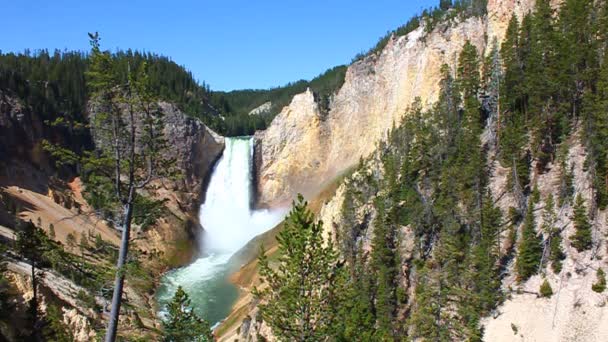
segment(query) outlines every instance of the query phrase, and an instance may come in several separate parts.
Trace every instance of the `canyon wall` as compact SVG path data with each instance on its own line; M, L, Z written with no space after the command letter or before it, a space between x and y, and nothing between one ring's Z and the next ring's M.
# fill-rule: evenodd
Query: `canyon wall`
M347 71L344 84L332 99L328 113L321 112L310 91L295 96L289 106L285 107L266 130L256 133L256 150L258 201L259 206L270 206L288 203L299 192L312 197L327 183L357 163L361 157L366 157L374 150L378 141L384 137L394 124L398 124L415 98L419 97L424 105L431 105L438 97L441 66L446 64L455 69L460 51L467 39L482 53L488 51L496 36L499 42L504 36L509 19L513 13L520 15L529 11L533 6L534 0L490 0L488 4L488 15L483 18L470 18L460 22L456 20L441 23L430 33L426 33L424 25L405 36L392 38L380 53L370 55L350 65Z
M46 231L52 223L56 235L55 239L67 246L67 236L88 237L98 235L108 244L118 248L120 232L101 216L86 200L86 184L81 181L76 167L61 167L56 165L42 147L43 140L47 139L63 146L88 148L104 142L95 140L88 130L77 133L61 128L51 126L46 123L43 115L34 111L13 94L0 91L0 239L11 243L14 238L15 217L40 223ZM220 156L224 147L224 139L208 128L198 120L187 116L173 104L160 101L159 106L163 113L163 129L168 142L167 155L175 159L180 176L173 179L157 180L145 195L164 200L166 209L158 220L146 229L134 224L132 238L131 255L143 255L140 260L152 278L158 278L167 268L180 266L190 261L195 250L194 235L200 228L197 215L203 189L215 162ZM78 286L63 275L50 270L44 270L49 282L42 284L41 300L60 301L69 308L63 312L65 321L80 326L77 341L88 341L92 338L82 326L104 319L96 312L89 312L78 298ZM121 318L128 333L138 334L153 331L160 328L152 289L144 291L127 282L125 290L129 305L138 310L125 308ZM12 262L8 265L13 279L29 279L29 268ZM113 263L106 253L90 253L90 258L100 263ZM15 295L20 298L25 294L14 280L10 285L16 288ZM0 336L11 331L0 327ZM101 298L100 306L108 305ZM95 111L91 110L90 115L95 116ZM11 210L9 203L16 206Z

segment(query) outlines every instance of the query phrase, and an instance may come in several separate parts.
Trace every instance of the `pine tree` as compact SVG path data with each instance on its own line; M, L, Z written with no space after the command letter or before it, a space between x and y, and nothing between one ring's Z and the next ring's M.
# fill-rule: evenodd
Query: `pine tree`
M500 209L494 206L493 199L489 190L483 198L483 203L480 241L474 249L472 264L473 266L473 276L471 277L477 298L478 303L475 303L479 312L482 315L490 312L500 299L500 271L498 264L500 249L500 227L502 223L502 213Z
M600 71L595 94L588 96L587 110L585 110L585 135L586 145L589 151L588 162L590 165L590 173L592 177L596 203L600 209L605 209L608 205L608 53L604 53L604 59ZM608 13L608 5L606 5L607 11ZM608 23L608 15L606 19Z
M549 194L545 201L545 206L543 214L543 224L542 229L547 237L549 253L548 259L551 261L551 267L555 273L560 273L562 266L562 260L566 257L561 246L562 240L560 232L555 225L556 221L555 204L552 194Z
M573 247L574 247L580 252L591 248L592 244L592 233L591 229L592 227L589 221L586 208L584 199L582 197L579 192L576 198L575 204L573 210L573 215L572 220L575 228L575 232L570 239Z
M605 273L602 268L598 268L596 272L597 281L593 284L592 285L592 289L594 292L601 293L606 289L606 277Z
M270 327L278 340L295 341L315 341L322 340L332 333L337 320L336 311L339 297L343 292L339 283L343 269L330 239L326 242L323 237L323 222L315 222L314 214L307 209L307 203L300 194L286 220L283 229L277 237L279 258L277 267L272 267L264 251L260 255L259 262L262 281L266 287L262 289L254 289L254 296L261 301L259 308L263 319Z
M449 341L450 331L449 325L445 323L446 314L448 310L444 285L439 269L432 269L436 266L429 262L417 270L417 282L415 290L415 301L407 325L412 327L412 331L410 335L413 339L418 339L432 341Z
M53 240L57 239L56 238L56 235L54 226L51 222L51 224L49 224L49 238Z
M62 309L54 305L48 305L45 317L46 324L43 329L43 335L45 339L49 341L64 342L70 342L74 341L74 337L72 333L71 329L68 325L64 323L63 318Z
M167 309L167 314L163 321L163 341L168 342L210 342L215 340L208 323L196 315L192 309L191 305L191 301L186 293L181 286L179 286L172 300Z
M48 245L46 236L43 230L33 224L32 221L25 222L20 220L17 227L16 242L16 248L19 254L31 264L31 275L33 296L29 303L28 314L31 326L30 334L33 339L40 334L39 328L38 283L38 276L36 269L43 260L43 254L46 250Z
M525 281L531 276L537 273L542 255L541 239L537 234L534 213L534 202L530 200L523 225L521 241L518 250L516 266L519 281Z
M355 340L366 341L373 341L376 333L376 321L374 313L373 278L373 273L368 266L364 257L360 257L355 264L349 264L350 271L351 276L346 280L343 299L339 304L338 317L343 318L336 321L338 325L334 335L338 341L351 341ZM357 254L362 255L362 250L359 250Z
M516 15L512 15L508 25L504 40L501 46L501 55L503 59L504 69L504 76L502 80L501 99L503 106L511 115L515 115L523 110L523 100L521 92L521 88L523 80L523 72L521 68L521 62L519 58L519 22Z
M132 68L129 59L115 59L109 52L101 50L99 34L89 34L91 49L89 68L86 74L88 84L91 90L90 97L100 110L91 120L96 140L101 142L96 153L86 153L82 160L93 190L103 195L111 209L119 217L122 233L116 268L111 310L105 337L105 342L114 342L116 338L125 276L131 229L135 207L138 203L139 191L152 188L152 181L169 178L175 175L175 159L165 154L168 144L163 132L163 114L152 89L148 64L143 62ZM66 150L51 147L51 151Z
M553 295L553 291L547 279L545 279L541 285L539 291L541 297L546 298L550 297Z
M89 249L90 245L89 244L88 239L85 233L82 233L81 236L79 244L79 249L80 247L81 254L83 254L85 250Z
M396 246L397 240L395 228L389 216L386 212L385 203L383 198L378 198L375 202L375 206L377 215L374 227L374 236L372 241L371 266L372 273L374 277L375 303L375 313L377 321L376 328L376 338L387 341L393 339L395 334L394 332L393 321L395 317L397 304L396 292L397 286L397 263ZM388 174L387 178L392 178Z
M66 243L71 252L76 246L76 238L74 234L75 233L68 233L66 237Z

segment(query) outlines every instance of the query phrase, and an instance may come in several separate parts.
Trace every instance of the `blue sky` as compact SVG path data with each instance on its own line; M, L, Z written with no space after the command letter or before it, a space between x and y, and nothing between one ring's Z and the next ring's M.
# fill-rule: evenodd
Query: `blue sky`
M246 88L267 88L300 79L310 79L330 67L349 62L355 54L373 46L380 36L402 24L421 9L436 5L438 0L411 1L407 0L318 0L298 1L282 0L150 1L131 0L79 1L0 0L1 17L0 24L0 48L3 52L45 48L50 49L89 50L86 32L99 31L102 38L102 47L112 50L129 48L154 52L168 56L191 71L199 81L205 81L215 90L226 90Z

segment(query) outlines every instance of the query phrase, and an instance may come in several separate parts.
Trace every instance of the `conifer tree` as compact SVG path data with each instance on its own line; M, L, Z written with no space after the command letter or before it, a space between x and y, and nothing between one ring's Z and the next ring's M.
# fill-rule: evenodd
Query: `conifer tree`
M89 69L86 74L91 91L91 97L100 110L91 120L96 141L101 143L96 153L86 153L82 159L92 190L103 196L120 221L122 233L116 268L111 310L105 337L105 342L114 342L117 335L118 325L130 238L131 226L139 191L152 188L152 181L175 176L175 160L163 154L168 145L163 132L162 112L152 91L147 63L143 62L132 69L129 61L121 60L127 64L125 69L109 52L101 50L99 34L89 34L91 49ZM66 150L50 147L51 151L62 152Z
M483 196L483 204L481 216L481 229L480 240L478 244L474 249L472 264L473 264L473 274L471 277L478 303L474 303L481 314L488 313L496 304L500 298L500 271L498 265L500 250L500 227L502 223L502 213L500 209L493 204L493 199L489 191Z
M339 297L343 293L340 283L343 270L341 263L330 239L326 242L323 237L323 222L316 222L313 213L309 211L303 197L299 196L286 220L283 229L277 237L279 258L277 267L272 267L264 251L259 256L260 273L265 287L261 289L254 289L254 296L261 301L259 308L263 319L270 327L278 340L295 341L320 341L332 334L337 319L336 315Z
M575 204L573 209L573 213L572 220L575 228L575 232L570 239L573 247L574 247L580 252L591 248L592 244L592 227L589 221L584 199L582 197L579 192L576 198Z
M524 222L521 240L518 251L516 266L519 281L525 281L531 276L537 273L542 255L541 239L537 234L534 213L534 201L530 200Z
M374 313L373 275L364 257L360 257L355 264L347 265L352 269L344 287L344 293L343 300L339 304L337 326L333 335L340 341L351 341L355 340L368 341L373 341L376 335L376 321ZM357 254L362 255L362 250L359 250Z
M543 214L543 224L542 229L547 237L548 257L552 268L555 273L560 273L562 266L562 260L566 257L561 247L562 239L559 229L555 225L556 221L555 204L552 194L549 194L545 201L545 206Z
M181 286L179 286L172 300L167 309L167 314L163 321L163 341L168 342L210 342L215 340L208 323L196 315L192 309L191 305L191 301L186 293Z
M43 335L45 339L49 341L62 342L70 342L74 341L74 337L70 327L64 323L63 318L63 314L61 308L55 305L48 305L45 317L46 324L43 330Z
M25 222L20 220L17 226L16 243L16 248L19 254L30 263L31 269L31 276L33 296L29 303L28 314L31 325L31 337L36 338L39 334L39 317L38 294L38 275L36 271L39 265L43 260L43 254L48 245L46 240L47 238L43 230L33 224L32 221Z
M596 276L597 280L593 285L592 283L592 289L594 292L601 293L606 289L606 277L605 273L602 268L598 268L596 272Z
M605 209L608 205L608 53L604 52L604 59L600 71L595 94L588 96L588 101L584 125L585 129L585 133L586 145L589 151L588 161L593 182L595 197L594 199L600 209ZM607 11L608 13L608 5L606 5Z
M52 223L50 224L49 225L49 238L53 240L55 240L56 236L54 225Z
M504 69L504 76L502 80L502 94L501 99L503 103L503 107L512 115L519 113L522 109L523 104L522 101L521 88L523 80L523 72L521 68L521 62L519 58L519 22L516 15L512 15L505 34L505 38L501 46L501 55L503 59Z
M441 269L433 269L438 265L428 262L417 271L417 282L415 292L415 301L413 306L411 315L408 319L408 326L412 326L412 331L410 335L413 339L417 339L433 341L450 341L450 326L445 319L449 317L444 280L441 278Z
M553 295L553 291L547 279L545 279L541 285L539 289L540 296L546 298L550 297Z
M371 268L374 276L375 304L375 312L377 321L376 328L376 338L383 340L390 340L394 338L394 333L393 322L396 312L397 300L396 296L397 280L396 232L390 217L386 212L384 199L378 198L375 202L375 206L377 215L374 227L374 236L372 241Z

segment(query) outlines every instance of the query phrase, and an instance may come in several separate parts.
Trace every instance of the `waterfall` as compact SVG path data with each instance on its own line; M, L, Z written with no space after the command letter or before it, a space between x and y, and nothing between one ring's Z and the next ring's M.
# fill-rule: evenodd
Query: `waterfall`
M204 227L201 249L208 253L221 253L234 252L244 245L253 237L267 229L265 222L253 222L252 217L260 214L251 210L250 205L251 199L253 159L253 138L227 138L225 144L225 150L214 171L206 193L205 203L201 204L200 219Z
M254 237L277 225L284 218L285 210L251 210L253 171L253 139L249 137L237 137L235 138L225 138L225 148L213 171L205 196L205 201L200 208L199 218L204 228L198 241L202 256L189 265L169 272L162 279L157 298L161 306L169 302L178 286L182 286L192 300L192 305L196 312L213 324L217 323L227 316L237 295L237 290L226 280L229 270L228 262L230 257Z

